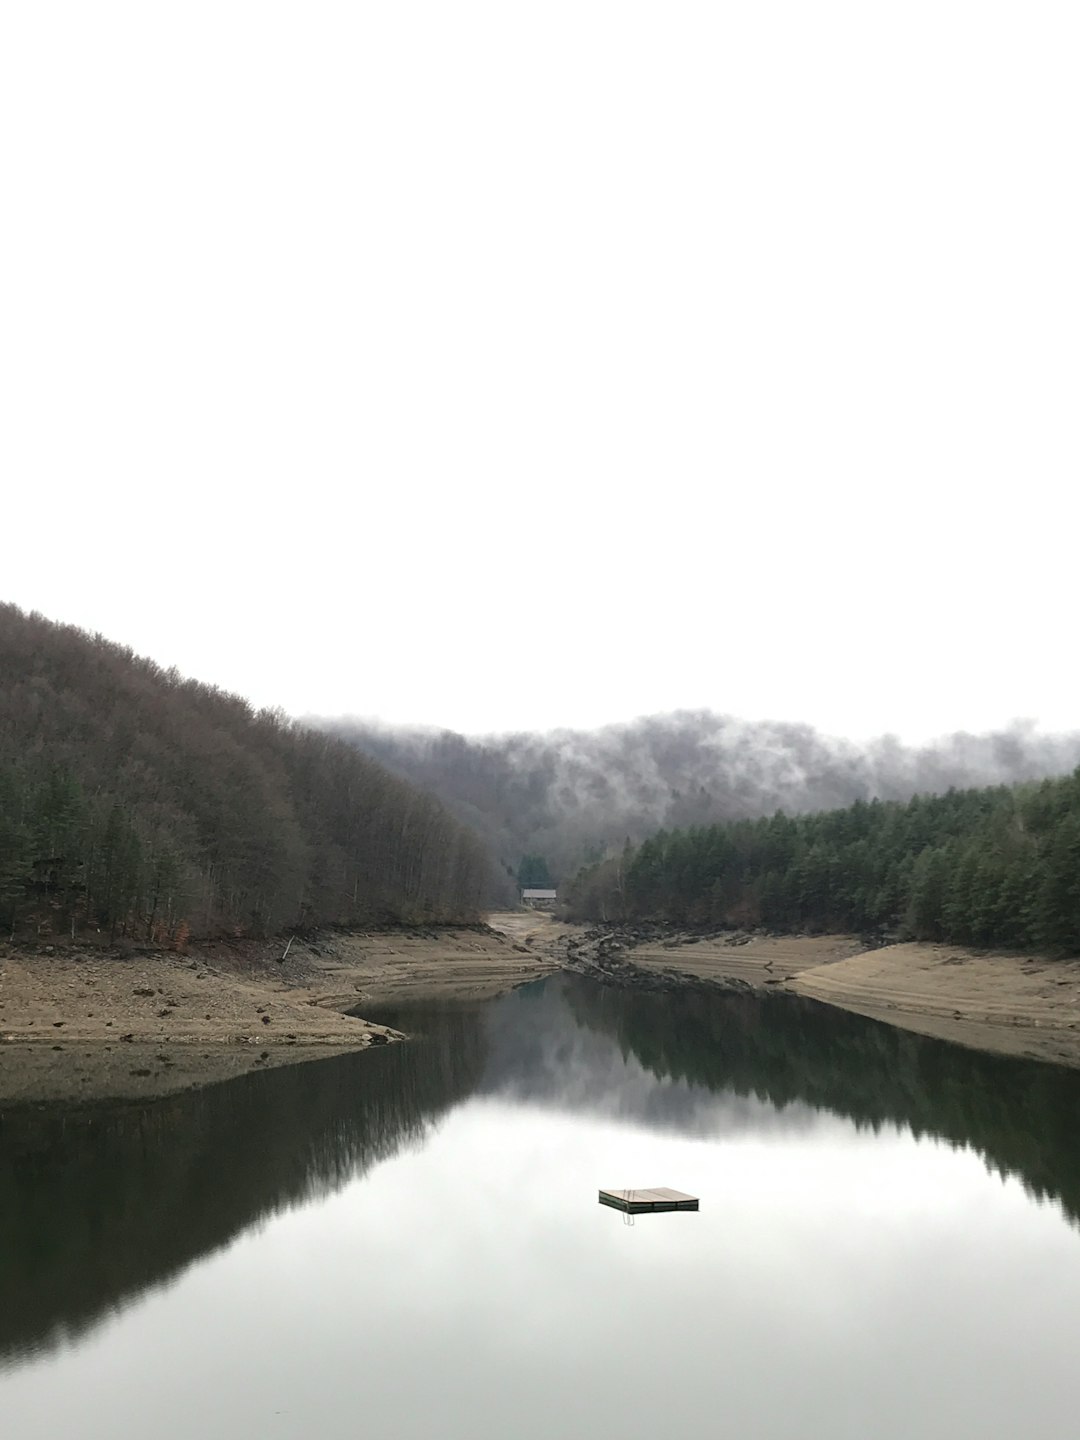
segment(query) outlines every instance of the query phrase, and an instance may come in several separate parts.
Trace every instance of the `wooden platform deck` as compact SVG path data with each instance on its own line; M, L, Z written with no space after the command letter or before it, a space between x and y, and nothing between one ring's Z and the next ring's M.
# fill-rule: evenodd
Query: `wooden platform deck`
M599 1189L599 1203L632 1214L669 1211L697 1211L699 1207L699 1198L665 1187L654 1187L645 1189Z

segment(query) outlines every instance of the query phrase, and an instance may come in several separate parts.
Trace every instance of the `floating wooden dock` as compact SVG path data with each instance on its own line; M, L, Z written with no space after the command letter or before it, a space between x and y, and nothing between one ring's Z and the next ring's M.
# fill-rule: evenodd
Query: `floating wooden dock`
M599 1189L599 1203L630 1214L670 1211L697 1211L699 1207L699 1198L665 1187L654 1187L645 1189Z

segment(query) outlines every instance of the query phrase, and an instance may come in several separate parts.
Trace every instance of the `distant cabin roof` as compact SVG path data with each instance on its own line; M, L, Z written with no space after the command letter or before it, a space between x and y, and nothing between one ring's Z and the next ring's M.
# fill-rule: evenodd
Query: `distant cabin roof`
M526 888L522 890L522 898L527 899L555 899L558 892L554 889L540 889Z

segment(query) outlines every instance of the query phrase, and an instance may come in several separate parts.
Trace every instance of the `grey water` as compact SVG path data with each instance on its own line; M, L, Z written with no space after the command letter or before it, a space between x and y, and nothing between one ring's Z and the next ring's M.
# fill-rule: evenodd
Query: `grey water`
M1080 1299L1080 1075L1063 1069L981 1055L783 996L635 995L564 975L486 1005L383 1012L418 1038L382 1051L280 1069L141 1107L9 1110L0 1117L0 1432L6 1440L359 1437L651 1437L711 1432L756 1439L1067 1436L1076 1428L1075 1320ZM598 1187L670 1186L700 1196L700 1212L625 1217L596 1203Z

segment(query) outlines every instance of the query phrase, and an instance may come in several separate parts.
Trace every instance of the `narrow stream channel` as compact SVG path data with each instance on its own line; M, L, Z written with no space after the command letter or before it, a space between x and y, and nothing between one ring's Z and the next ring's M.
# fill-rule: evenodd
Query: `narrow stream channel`
M265 1073L144 1107L7 1111L0 1119L0 1431L6 1440L380 1436L492 1440L614 1435L630 1440L708 1432L749 1440L1067 1436L1075 1406L1074 1318L1080 1290L1080 1074L978 1054L784 996L639 995L560 975L483 1006L384 1011L376 1017L416 1034L410 1045ZM670 1186L701 1197L699 1213L624 1217L597 1204L598 1187Z

